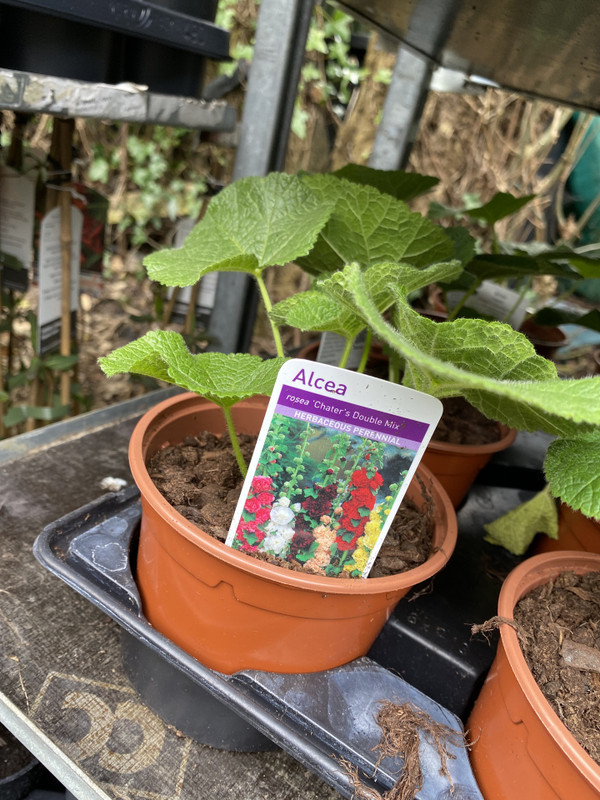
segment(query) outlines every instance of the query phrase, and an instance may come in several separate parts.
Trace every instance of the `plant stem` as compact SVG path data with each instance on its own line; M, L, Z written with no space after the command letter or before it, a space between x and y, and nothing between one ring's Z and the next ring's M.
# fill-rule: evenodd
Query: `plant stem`
M361 374L365 371L368 360L369 355L372 341L372 332L370 328L367 328L363 350L360 363L358 367L357 372Z
M482 282L481 279L477 279L465 293L454 308L448 315L448 321L454 321L456 318L459 312L463 307L467 301L480 287Z
M509 310L501 321L505 323L509 323L509 321L513 314L519 306L532 284L532 276L528 276L528 278L524 282L522 287L519 293L516 301L513 305Z
M348 362L353 346L354 342L354 338L347 338L345 344L344 350L338 365L341 368L345 368Z
M388 379L390 383L400 384L400 370L399 357L397 353L393 352L389 354L388 369Z
M221 406L226 422L228 432L234 452L242 477L245 478L247 474L247 466L244 459L234 425L230 407Z
M284 357L284 353L283 346L279 330L269 315L272 309L272 305L266 286L262 277L262 273L256 273L255 276L263 302L271 327L276 350L277 356Z

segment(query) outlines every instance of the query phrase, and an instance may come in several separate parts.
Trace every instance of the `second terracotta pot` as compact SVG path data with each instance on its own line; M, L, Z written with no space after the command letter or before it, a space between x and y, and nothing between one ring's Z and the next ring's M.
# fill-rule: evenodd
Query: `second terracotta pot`
M500 440L482 445L454 445L449 443L436 441L432 439L428 445L422 461L438 479L448 494L456 509L465 497L478 474L489 461L494 454L507 448L515 441L516 431L498 423L500 431Z
M226 427L219 407L191 393L168 399L146 413L135 428L130 444L130 467L141 493L143 511L136 573L145 615L155 628L207 666L226 674L247 668L281 672L310 672L333 668L366 654L400 598L413 586L429 578L443 567L455 546L457 531L456 516L448 497L425 467L419 471L427 486L431 486L434 505L434 532L432 553L425 563L412 570L387 577L362 579L335 579L287 570L249 556L215 540L179 514L156 489L145 466L150 456L165 444L182 442L186 435L205 429L221 434ZM265 401L258 399L236 404L232 413L239 433L258 433L265 411ZM407 495L419 505L425 504L417 481L413 481Z
M480 789L486 800L597 800L600 796L600 767L582 748L556 714L538 686L524 658L515 630L507 623L500 627L500 640L496 657L467 724L471 741L471 763ZM600 555L565 551L534 556L523 562L509 574L502 586L499 598L498 615L512 620L515 604L527 593L567 570L580 574L600 570Z
M594 520L571 508L564 503L560 503L558 514L558 539L553 539L544 535L539 535L535 541L534 550L536 554L564 550L574 550L600 554L600 520Z

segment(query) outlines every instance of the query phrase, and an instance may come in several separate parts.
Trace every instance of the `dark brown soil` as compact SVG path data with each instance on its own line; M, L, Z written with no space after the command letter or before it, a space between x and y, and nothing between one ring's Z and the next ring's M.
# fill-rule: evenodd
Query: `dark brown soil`
M29 764L35 760L32 754L4 727L0 725L0 781L14 775L23 769Z
M486 444L497 441L501 438L501 433L497 422L490 420L461 397L443 399L444 412L432 439L452 444L475 445Z
M153 456L148 467L150 476L159 491L178 512L214 538L225 541L243 483L229 440L205 431L194 437L190 436L182 444L165 446ZM407 499L398 512L370 573L370 577L382 577L409 570L425 561L430 554L433 529L430 508L426 508L425 513L419 511ZM249 462L257 437L241 435L240 442L245 458ZM256 556L283 567L303 571L303 567L267 554L257 554ZM423 487L427 498L427 487Z
M521 644L528 665L541 690L557 714L576 739L596 762L600 765L600 572L577 576L571 572L565 572L554 581L532 591L517 604L514 615L521 637Z

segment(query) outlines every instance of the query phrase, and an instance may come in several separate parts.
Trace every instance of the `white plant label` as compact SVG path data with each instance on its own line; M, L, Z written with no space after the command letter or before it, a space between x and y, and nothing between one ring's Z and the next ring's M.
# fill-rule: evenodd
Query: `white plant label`
M31 179L4 165L0 165L0 251L17 258L26 269L31 267L35 203L35 182Z
M518 331L526 314L528 302L527 298L521 297L519 293L507 287L498 284L492 281L484 281L474 294L467 300L466 306L477 312L501 321L505 321ZM462 296L460 292L449 292L448 301L451 309L457 304Z
M429 395L345 369L295 358L285 363L279 372L226 543L249 554L259 552L285 559L314 573L333 577L345 572L349 577L367 577L369 572L442 413L442 402Z
M39 297L38 304L38 352L44 354L58 349L60 342L61 319L62 263L60 232L61 222L61 210L58 206L45 215L41 225L38 264ZM79 299L79 280L83 213L78 209L71 206L71 310L73 314L77 311Z

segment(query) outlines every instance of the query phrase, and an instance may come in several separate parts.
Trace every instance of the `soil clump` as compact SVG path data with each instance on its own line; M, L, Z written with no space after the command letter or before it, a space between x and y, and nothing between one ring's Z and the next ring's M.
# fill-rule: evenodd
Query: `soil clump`
M556 713L575 738L594 760L600 765L600 572L592 572L579 576L567 571L554 580L532 591L518 602L514 614L522 649L529 668L542 692Z
M221 541L225 541L243 483L228 437L221 437L209 432L201 432L195 436L189 436L180 444L166 446L153 455L148 466L149 474L158 490L177 511L208 534ZM433 531L432 502L425 485L426 504L424 513L408 500L404 501L394 520L370 573L370 577L383 577L412 569L427 560L430 554ZM252 554L281 567L305 572L303 565L263 553ZM246 461L250 460L257 436L240 435L240 445ZM350 578L345 572L338 576Z

